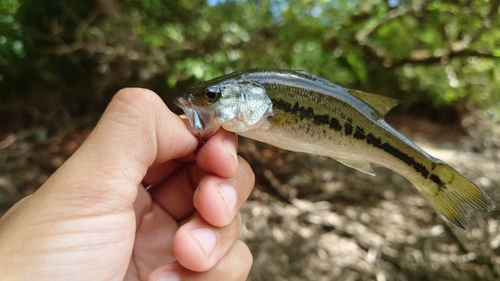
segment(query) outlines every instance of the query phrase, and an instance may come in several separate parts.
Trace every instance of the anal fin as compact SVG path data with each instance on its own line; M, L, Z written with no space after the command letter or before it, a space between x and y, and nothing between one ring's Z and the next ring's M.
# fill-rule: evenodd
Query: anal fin
M337 159L335 158L333 159L349 167L357 170L364 173L368 174L372 176L376 176L376 174L372 169L370 162L354 160L342 159Z

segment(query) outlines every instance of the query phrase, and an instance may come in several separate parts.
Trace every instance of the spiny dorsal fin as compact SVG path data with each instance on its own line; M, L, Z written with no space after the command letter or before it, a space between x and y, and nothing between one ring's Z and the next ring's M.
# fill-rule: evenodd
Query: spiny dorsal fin
M377 119L382 118L393 108L398 105L404 102L386 97L369 93L349 89L348 92L354 96L367 104L374 109L375 112L379 115Z

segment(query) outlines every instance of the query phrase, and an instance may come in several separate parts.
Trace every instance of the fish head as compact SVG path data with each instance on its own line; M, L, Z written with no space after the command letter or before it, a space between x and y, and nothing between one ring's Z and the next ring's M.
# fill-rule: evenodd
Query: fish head
M235 132L245 132L259 127L266 123L268 117L272 115L272 103L263 86L256 81L234 80L212 84L210 81L193 86L186 92L184 96L176 99L174 103L183 110L189 121L193 133L197 135L203 139L207 139L217 132L221 127L228 131Z

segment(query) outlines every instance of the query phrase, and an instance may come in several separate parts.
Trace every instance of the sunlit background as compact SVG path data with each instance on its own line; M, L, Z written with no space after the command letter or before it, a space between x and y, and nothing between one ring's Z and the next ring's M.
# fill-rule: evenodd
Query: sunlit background
M445 160L483 187L498 204L500 176L500 0L446 0L440 1L412 0L310 0L296 1L274 0L210 0L206 1L114 0L75 1L51 0L0 0L0 208L2 213L20 198L33 192L85 139L112 96L121 88L128 86L146 87L156 91L173 110L177 110L171 101L192 83L246 68L276 68L304 70L326 78L339 85L404 100L387 118L391 124L435 155ZM242 139L239 151L253 166L257 176L256 190L242 211L246 226L241 236L253 251L255 263L248 280L500 280L500 221L497 213L473 213L470 232L461 232L446 224L406 180L382 168L377 169L378 177L374 178L360 174L325 158L287 152Z

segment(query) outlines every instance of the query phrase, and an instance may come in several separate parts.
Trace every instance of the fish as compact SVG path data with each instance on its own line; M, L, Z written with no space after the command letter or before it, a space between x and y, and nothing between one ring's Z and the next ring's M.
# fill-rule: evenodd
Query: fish
M221 128L239 135L275 146L286 150L326 156L366 174L375 175L370 163L385 167L403 176L414 185L417 189L444 218L460 229L467 230L467 217L471 210L494 211L495 207L493 200L479 187L446 163L428 154L384 121L384 116L401 101L378 95L344 88L313 74L297 70L269 69L250 69L236 72L194 85L187 90L185 94L174 101L185 113L193 133L201 140L206 140Z

